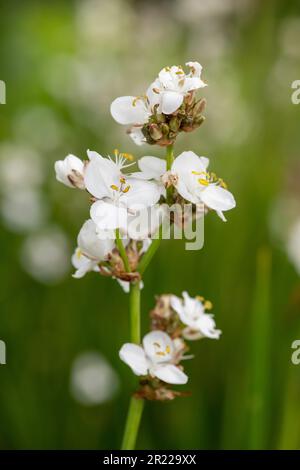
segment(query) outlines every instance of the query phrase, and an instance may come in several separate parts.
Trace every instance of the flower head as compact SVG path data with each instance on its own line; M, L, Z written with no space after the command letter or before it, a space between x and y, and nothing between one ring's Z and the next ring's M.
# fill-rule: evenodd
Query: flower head
M192 340L207 337L213 339L219 339L221 334L221 330L216 329L216 325L212 315L205 313L205 309L211 308L210 302L203 302L203 299L199 298L191 298L187 292L182 292L183 300L173 295L171 298L171 306L178 315L181 321L187 327L182 331L184 338Z
M120 124L130 126L129 130L129 134L138 146L146 142L150 144L157 144L163 146L168 145L175 141L177 134L181 131L190 131L200 126L204 120L202 114L205 104L204 100L196 101L195 96L195 91L206 86L201 78L202 66L197 62L187 62L186 64L189 69L187 74L181 66L164 67L159 73L158 76L147 89L146 93L140 96L125 96L116 98L111 105L111 113L114 119Z
M179 66L164 67L159 73L158 77L150 86L151 92L158 95L159 99L157 99L159 106L159 110L166 115L174 113L182 104L185 96L190 92L206 86L206 85L201 78L202 66L197 62L187 62L186 64L190 69L189 73L185 73L183 67Z
M179 194L186 200L196 204L202 203L210 209L215 210L220 217L225 221L223 212L234 208L236 204L234 197L226 188L225 182L213 173L208 173L207 168L209 163L209 159L205 157L200 157L191 151L187 151L180 154L174 161L171 168L172 179Z
M144 181L122 173L122 169L127 166L124 157L114 161L109 158L105 158L95 152L88 151L90 161L86 168L85 177L86 188L96 200L91 208L90 214L99 229L103 230L121 228L127 228L127 218L129 213L133 214L140 210L154 205L159 199L161 194L159 188L154 182Z
M182 355L177 353L182 350L182 346L175 341L171 339L167 333L160 331L152 331L143 338L143 347L132 343L127 343L123 345L119 353L120 359L129 366L136 375L140 376L144 376L148 374L170 384L183 384L187 383L188 379L187 375L176 365L180 360Z

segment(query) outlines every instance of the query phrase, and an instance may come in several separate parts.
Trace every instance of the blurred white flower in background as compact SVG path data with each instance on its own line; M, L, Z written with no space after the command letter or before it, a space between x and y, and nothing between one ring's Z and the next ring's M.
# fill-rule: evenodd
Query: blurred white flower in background
M40 227L45 221L48 215L48 207L41 191L40 187L44 181L44 167L38 154L32 149L20 143L10 143L6 142L0 145L0 186L1 198L0 207L1 213L4 223L9 230L20 232L25 232L34 230Z
M21 252L21 262L24 270L36 280L42 283L49 284L58 282L66 275L69 270L69 249L67 237L65 235L62 231L55 227L51 227L40 232L29 235L23 244Z
M103 355L97 352L90 351L80 354L74 361L71 369L70 386L70 390L72 395L75 400L82 404L91 406L100 404L110 400L114 397L117 392L119 385L119 379L117 374Z
M286 250L289 258L299 275L300 275L300 217L292 226L288 234L286 246Z
M67 138L67 127L65 123L53 109L42 106L33 106L19 112L14 119L14 123L13 127L16 138L27 143L33 147L42 151L52 151L58 148L61 143Z
M99 47L105 50L108 46L110 51L115 48L126 48L131 29L134 25L134 13L130 4L121 0L101 0L101 3L97 0L85 0L77 3L75 14L76 27L81 41L84 41L96 51ZM121 34L122 40L119 39Z
M41 159L34 149L21 143L5 142L0 145L0 176L1 192L4 193L9 191L13 191L34 186L38 186L42 184L44 180L44 168Z
M300 55L300 50L299 46L300 42L300 17L293 16L284 19L281 24L279 37L280 49L284 55L295 59L299 59Z
M22 233L35 230L41 227L46 221L48 214L48 207L42 195L38 190L29 188L25 189L21 189L15 192L11 192L5 195L5 196L1 201L1 213L4 223L9 230Z
M211 20L221 18L235 13L241 15L248 14L253 2L250 0L211 0L207 1L195 0L175 0L175 9L176 15L181 21L185 21L189 23L197 23L201 20Z

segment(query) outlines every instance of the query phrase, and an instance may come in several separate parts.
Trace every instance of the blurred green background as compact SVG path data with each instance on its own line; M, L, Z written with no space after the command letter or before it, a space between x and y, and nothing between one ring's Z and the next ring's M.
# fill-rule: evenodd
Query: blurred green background
M190 149L211 159L211 169L224 178L237 199L237 208L229 213L226 225L213 212L206 217L204 250L187 252L182 241L164 241L146 274L142 298L143 332L148 330L148 312L154 305L154 295L169 292L179 295L184 289L212 300L218 328L224 330L220 341L205 340L191 344L196 357L185 365L191 381L183 388L192 392L192 396L167 403L147 403L142 422L137 448L208 449L274 448L293 449L300 447L300 366L291 364L292 342L300 337L300 195L299 128L300 106L291 104L291 83L300 77L300 10L298 1L212 0L127 1L121 0L0 2L0 79L7 83L7 105L0 105L0 249L0 338L7 343L7 364L0 366L0 449L40 449L119 448L130 394L137 381L131 372L118 358L119 347L129 339L127 297L116 283L91 273L81 280L72 279L70 259L81 224L89 217L86 195L56 183L52 163L70 153L84 158L89 147L104 155L116 148L136 155L163 155L163 150L148 146L136 147L110 116L109 105L116 96L140 94L163 66L198 60L203 66L207 100L206 123L196 132L179 136L174 153Z

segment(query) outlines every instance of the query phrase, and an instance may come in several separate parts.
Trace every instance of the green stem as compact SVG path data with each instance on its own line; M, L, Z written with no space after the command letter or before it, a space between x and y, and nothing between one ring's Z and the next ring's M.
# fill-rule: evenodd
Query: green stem
M131 270L129 262L126 251L121 238L119 229L116 229L116 244L120 254L123 261L126 272L131 272Z
M270 303L271 269L271 253L268 247L263 247L258 251L257 262L257 266L256 283L251 317L252 321L251 342L249 366L250 381L248 402L249 410L248 439L248 448L256 450L267 448L268 444L267 442L269 417L269 410L268 406L271 364L270 363L270 336L272 328L272 321Z
M144 400L133 397L131 399L126 422L122 445L122 450L134 450L141 418L144 405ZM139 282L130 284L129 304L130 314L130 320L131 342L138 344L141 344L140 321L140 287Z
M131 399L126 422L122 445L122 450L134 450L144 405L144 400L133 396ZM130 316L131 327L130 325L131 337L131 342L137 344L141 344L140 325L140 282L130 283L130 298L129 302ZM158 238L155 238L139 264L138 270L142 275L157 250L160 243L162 226L160 226L158 234ZM118 230L116 230L116 243L124 263L125 268L127 272L130 272L130 268L127 255ZM173 150L173 145L169 145L166 150L166 156L167 170L170 170L174 159ZM167 189L167 201L172 204L173 189L172 187Z
M136 440L140 422L143 410L144 404L144 399L139 399L132 397L130 402L124 434L122 445L122 450L134 450L135 448Z
M166 147L166 156L167 170L168 172L171 168L172 164L174 160L173 149L173 144L172 144Z
M151 261L157 250L159 246L161 241L162 225L161 225L157 234L157 238L153 239L153 240L147 251L146 251L141 260L138 267L138 271L142 276Z
M166 147L166 165L167 171L171 170L172 165L174 160L173 148L173 144L172 144ZM173 196L173 186L169 186L171 187L167 188L167 202L170 204L172 204Z
M129 305L130 313L130 321L131 325L130 329L131 333L130 338L132 343L140 344L141 340L140 325L140 289L139 282L130 284Z

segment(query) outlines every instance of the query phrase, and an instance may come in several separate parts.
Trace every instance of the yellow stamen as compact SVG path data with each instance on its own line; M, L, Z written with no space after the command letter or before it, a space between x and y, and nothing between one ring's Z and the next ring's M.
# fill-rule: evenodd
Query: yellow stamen
M204 297L202 296L198 296L200 295L196 296L196 298L197 300L202 302L204 299Z
M124 177L120 177L120 181L121 183L125 183L126 181Z
M170 347L168 344L166 348L166 353L169 354L170 352Z
M109 187L112 187L110 188L116 191L120 190L119 189L118 186L117 186L113 184Z
M133 155L129 153L122 153L121 155L126 159L130 161L133 161L134 159Z
M206 179L200 178L199 177L198 182L201 184L207 186L209 185L209 183Z
M116 158L119 154L119 150L118 149L114 149L114 154Z
M124 189L122 191L123 193L127 193L129 191L130 187L130 185L129 185Z
M207 300L206 302L205 300L204 307L204 308L208 310L212 309L213 305L211 301Z

